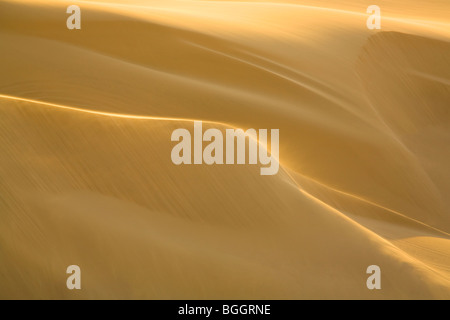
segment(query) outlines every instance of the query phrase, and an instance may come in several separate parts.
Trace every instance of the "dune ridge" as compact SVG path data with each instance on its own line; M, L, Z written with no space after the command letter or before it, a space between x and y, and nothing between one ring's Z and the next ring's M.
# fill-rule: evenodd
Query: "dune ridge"
M450 99L450 23L442 11L450 9L448 2L434 0L425 5L418 1L379 4L386 13L380 33L365 29L367 1L337 1L327 7L318 7L314 1L286 1L276 4L265 1L2 1L0 10L0 66L0 192L0 299L43 299L316 299L450 299L450 203L446 194L450 189L448 111ZM179 127L191 130L193 121L202 120L205 128L280 128L280 174L262 178L255 166L174 166L170 160L171 132ZM83 290L74 293L65 289L66 266L78 263L83 271ZM69 3L82 6L82 29L74 32L65 29L65 9ZM375 264L381 266L383 290L370 292L366 287L366 267Z

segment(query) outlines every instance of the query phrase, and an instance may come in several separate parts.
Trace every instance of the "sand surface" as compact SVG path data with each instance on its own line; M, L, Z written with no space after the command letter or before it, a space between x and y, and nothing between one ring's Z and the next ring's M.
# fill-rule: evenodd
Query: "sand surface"
M5 299L424 299L450 299L450 1L441 0L376 1L383 11L382 30L367 30L367 7L375 1L176 1L172 0L90 1L0 0L0 247L0 298ZM202 120L205 128L280 129L280 172L274 176L260 176L259 166L175 166L171 160L171 133L178 128L192 129L194 120ZM66 288L66 267L75 264L82 268L82 291L71 291ZM66 8L73 3L82 8L82 30L66 29ZM368 291L366 268L372 264L382 267L382 290Z

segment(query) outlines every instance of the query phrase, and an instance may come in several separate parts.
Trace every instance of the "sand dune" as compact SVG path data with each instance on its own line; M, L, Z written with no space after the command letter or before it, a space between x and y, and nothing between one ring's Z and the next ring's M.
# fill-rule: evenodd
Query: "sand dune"
M278 4L267 1L38 1L0 1L0 121L0 284L0 298L69 299L92 298L273 299L326 298L403 299L450 298L450 231L449 172L450 22L444 13L450 6L446 1L379 1L384 13L381 32L366 29L366 1L284 1ZM178 128L192 129L194 120L203 120L205 128L280 128L281 173L272 177L261 177L256 166L174 166L170 159L172 131ZM74 292L65 289L66 266L77 263L83 269L83 290ZM70 3L82 6L82 30L70 31L65 27L65 9ZM370 292L366 287L366 267L375 263L383 270L383 290Z

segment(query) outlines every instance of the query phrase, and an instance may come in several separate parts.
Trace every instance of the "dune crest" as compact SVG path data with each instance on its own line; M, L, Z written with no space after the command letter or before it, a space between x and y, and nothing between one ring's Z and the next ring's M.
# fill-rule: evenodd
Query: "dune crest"
M333 299L450 299L450 180L449 162L450 40L447 1L380 1L384 16L381 32L366 30L366 1L335 1L330 5L313 1L166 1L148 0L118 1L0 1L0 8L0 116L0 299ZM259 166L245 165L213 166L176 166L171 162L172 132L182 127L192 131L194 121L202 121L205 129L253 128L280 129L280 167L277 175L261 177ZM68 291L65 287L67 265L78 264L83 271L83 291ZM82 30L67 30L65 23L67 5L78 4L82 9ZM368 291L366 268L375 264L382 268L383 290Z

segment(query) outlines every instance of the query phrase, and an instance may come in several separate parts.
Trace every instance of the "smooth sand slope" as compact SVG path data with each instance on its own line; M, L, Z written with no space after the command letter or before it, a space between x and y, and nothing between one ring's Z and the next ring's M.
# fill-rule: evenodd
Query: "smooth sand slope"
M366 1L338 1L318 7L311 1L291 1L286 3L223 1L135 1L0 1L0 195L0 298L292 298L435 298L450 299L450 172L449 168L450 44L450 22L442 12L450 8L444 1L418 2L379 2L385 13L382 31L366 30ZM172 131L181 127L192 130L194 119L204 121L205 128L280 128L281 173L272 177L260 177L259 166L174 166L170 160ZM67 291L65 268L76 263L83 269L83 291ZM82 7L82 31L69 31L65 25L65 8L72 3ZM370 292L366 287L366 268L374 263L383 269L383 290Z

